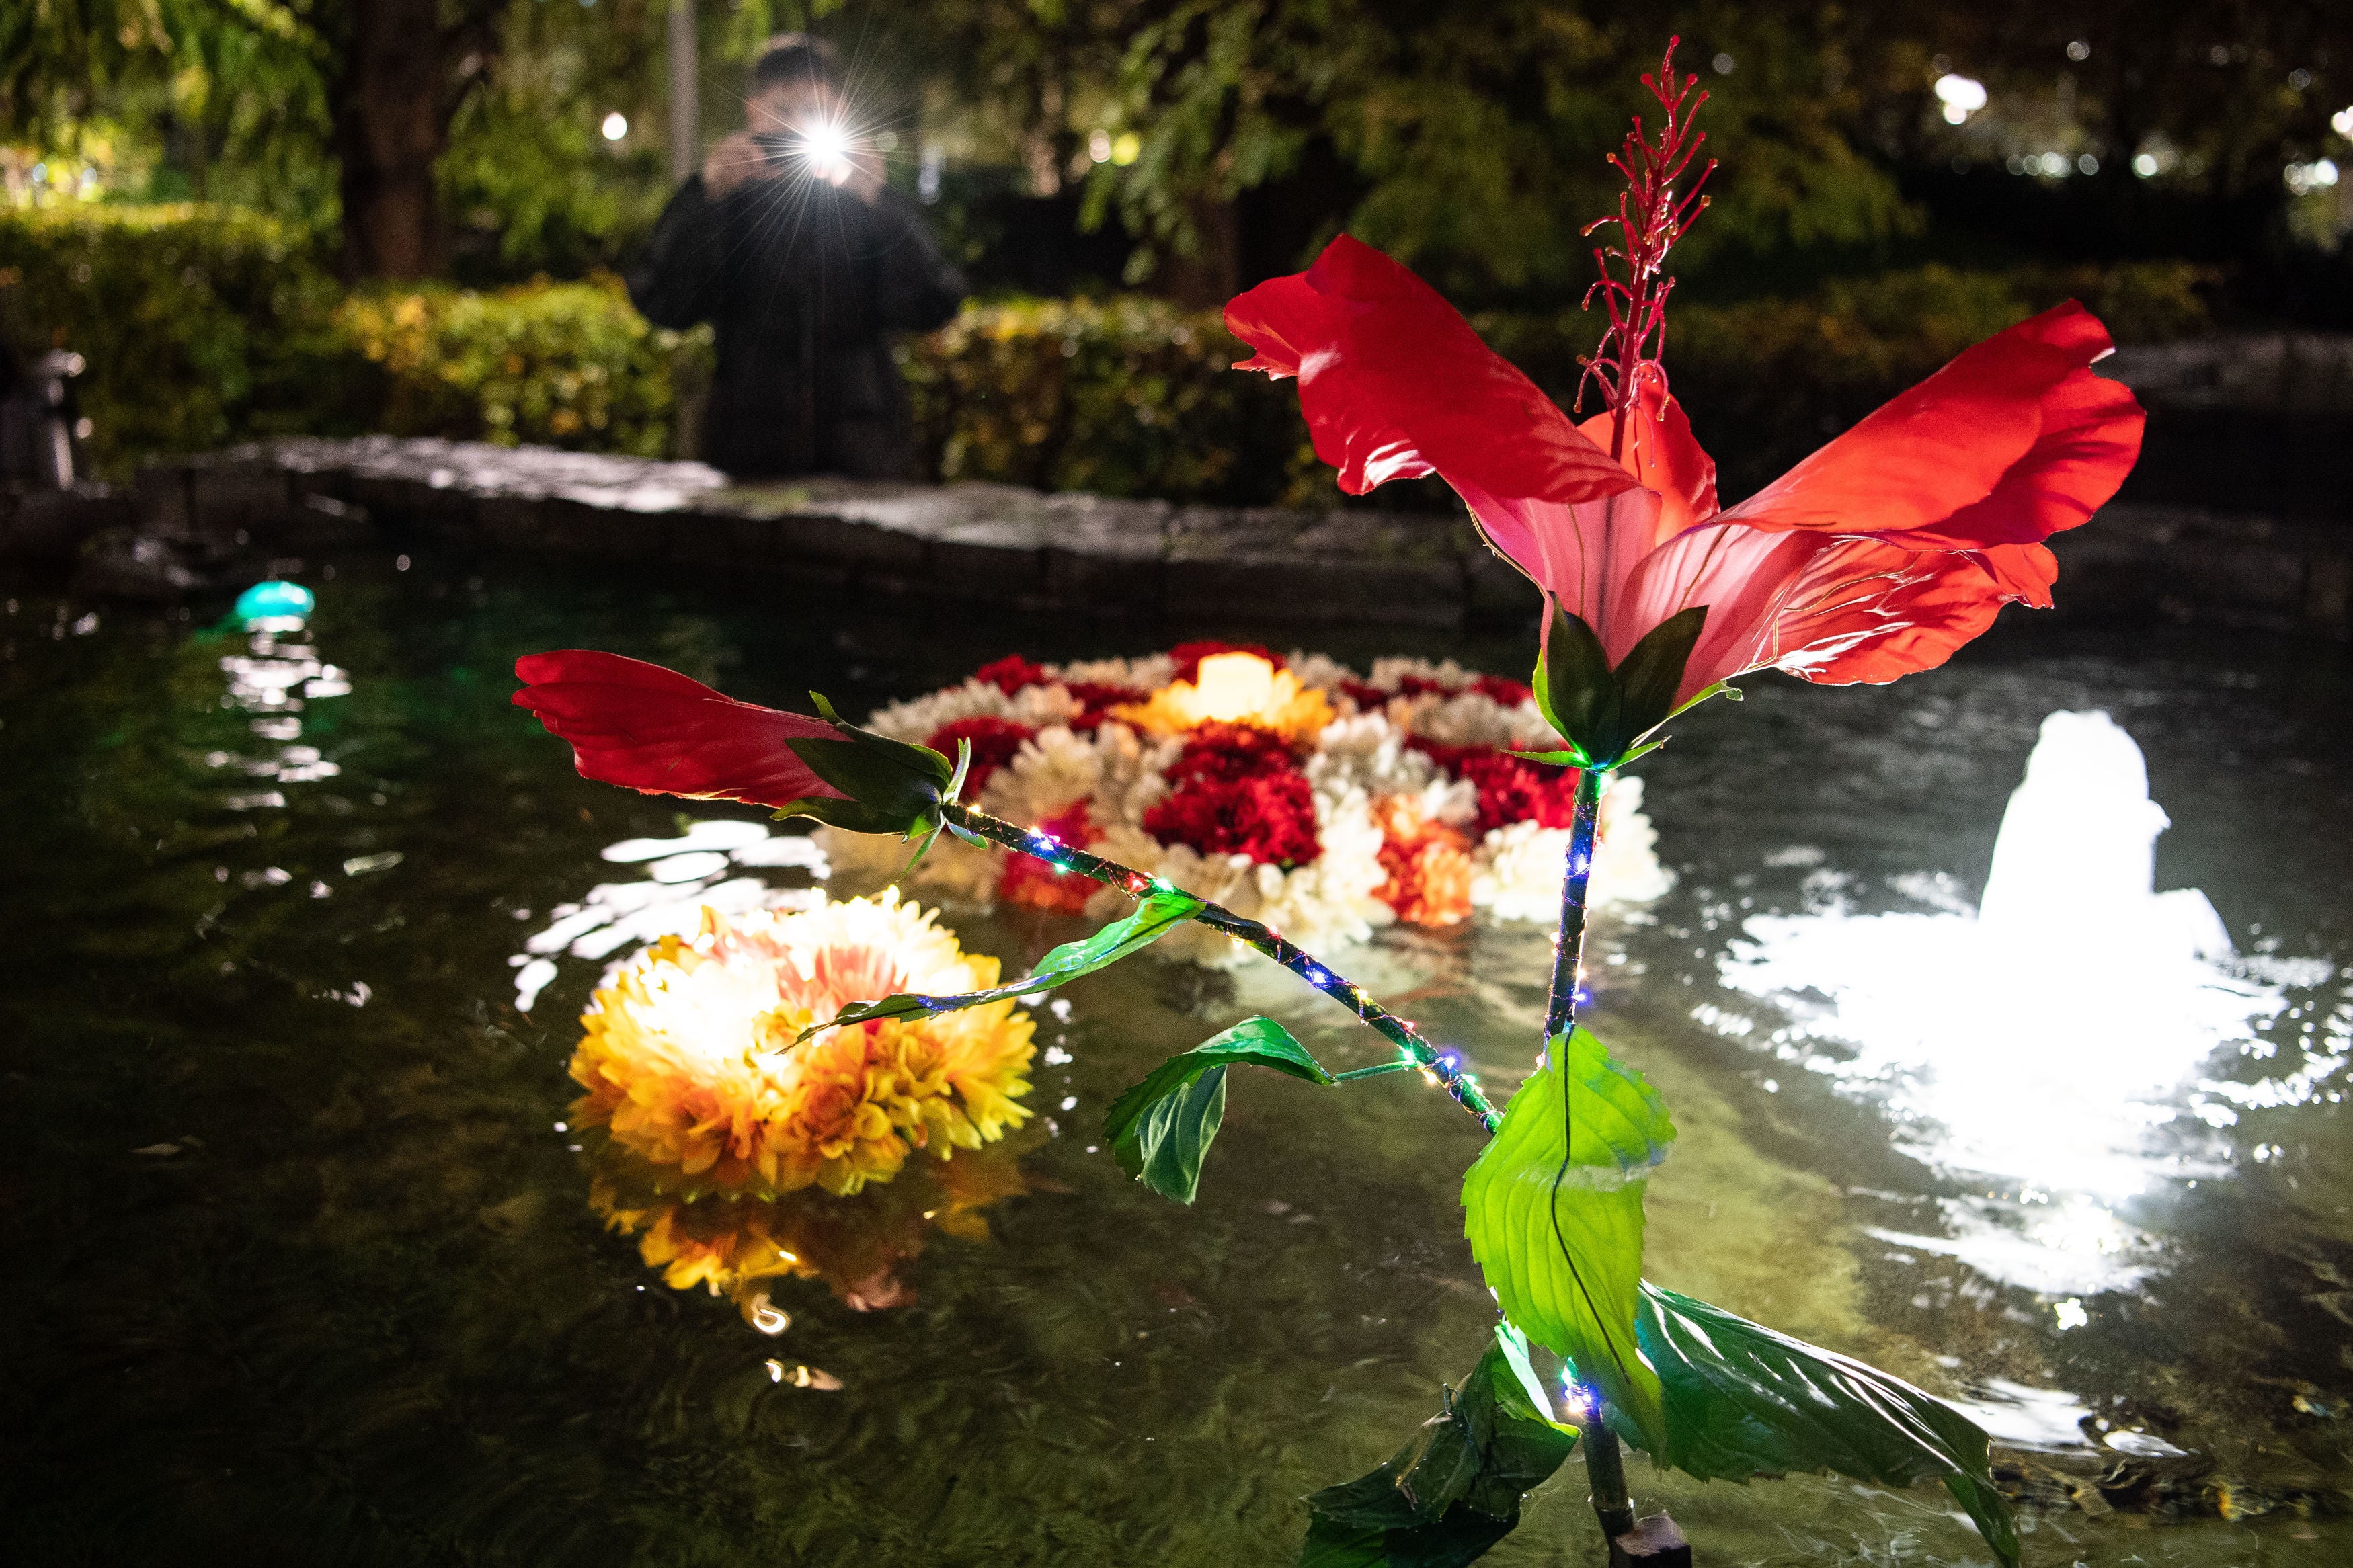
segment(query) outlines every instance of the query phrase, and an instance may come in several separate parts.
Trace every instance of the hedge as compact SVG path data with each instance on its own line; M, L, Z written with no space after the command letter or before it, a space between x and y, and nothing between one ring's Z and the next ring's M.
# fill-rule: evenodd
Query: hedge
M87 356L82 407L96 426L90 454L98 471L121 475L142 457L276 434L382 431L653 455L682 450L681 413L708 383L710 336L649 328L611 277L479 292L436 285L340 292L319 262L266 220L231 210L73 205L0 212L0 285L15 282L16 317ZM1214 312L1187 312L1155 300L973 303L943 330L900 350L915 420L942 477L1231 504L1337 504L1329 473L1314 461L1291 386L1229 371L1244 352ZM2158 342L2205 329L2211 275L2179 262L2111 268L1964 272L1935 266L1825 284L1804 299L1679 304L1671 314L1667 367L1701 437L1723 464L1726 493L1743 494L1963 348L2066 296L2082 298L2126 342ZM1487 338L1566 405L1595 329L1591 318L1573 312L1475 318Z

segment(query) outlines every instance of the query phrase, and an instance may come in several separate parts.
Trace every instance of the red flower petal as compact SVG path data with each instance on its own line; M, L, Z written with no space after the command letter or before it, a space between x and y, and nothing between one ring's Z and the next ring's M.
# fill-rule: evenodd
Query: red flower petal
M561 650L523 657L516 672L526 684L512 700L533 712L550 731L572 743L582 776L649 793L699 798L729 798L776 807L808 796L847 798L817 776L786 744L793 739L840 738L832 725L814 718L737 701L672 670L620 656L588 650Z
M1897 542L1801 531L1774 535L1728 523L1693 531L1658 552L1636 576L1630 595L1644 614L1671 614L1683 604L1708 604L1710 614L1678 693L1685 700L1715 681L1768 666L1820 683L1883 682L1943 663L1955 648L1986 630L2003 604L2014 599L2046 605L2056 566L2041 545L2006 545L1985 551L1914 550Z
M1357 495L1388 479L1439 473L1451 483L1467 481L1497 497L1569 502L1588 500L1629 489L1633 481L1523 374L1487 348L1459 313L1411 272L1378 251L1343 234L1306 273L1272 279L1232 300L1225 311L1228 328L1257 350L1256 357L1236 367L1299 378L1302 406L1320 458L1338 469L1341 489Z
M1914 547L1972 549L2040 542L2054 531L2077 525L2115 493L2137 454L2144 416L2127 389L2094 375L2087 367L2114 348L2105 328L2080 305L2072 300L1968 349L1928 379L1895 398L1725 516L1756 528L1867 534Z
M1630 416L1620 461L1629 474L1662 499L1656 543L1713 519L1720 510L1715 465L1696 441L1685 413L1659 381L1645 379ZM1577 427L1602 450L1609 451L1615 437L1613 415L1603 413L1585 421Z

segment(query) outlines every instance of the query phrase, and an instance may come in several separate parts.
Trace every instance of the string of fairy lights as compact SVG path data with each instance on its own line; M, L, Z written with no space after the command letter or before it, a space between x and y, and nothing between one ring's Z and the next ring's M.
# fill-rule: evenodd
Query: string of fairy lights
M1365 991L1262 923L1208 902L1192 918L1266 956L1348 1009L1398 1047L1406 1060L1340 1076L1345 1079L1412 1068L1450 1096L1493 1134L1501 1117L1463 1067L1458 1053L1431 1045L1412 1024L1378 1006ZM951 826L1017 852L1035 857L1062 872L1079 874L1137 898L1176 890L1171 884L1066 843L1043 831L1029 829L951 801L942 805L943 817Z

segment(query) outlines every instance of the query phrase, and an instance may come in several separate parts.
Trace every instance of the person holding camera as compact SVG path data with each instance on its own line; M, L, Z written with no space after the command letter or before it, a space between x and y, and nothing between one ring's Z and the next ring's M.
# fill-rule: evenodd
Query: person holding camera
M830 48L816 38L794 34L774 39L753 69L745 130L721 140L665 207L646 253L627 278L631 300L656 325L681 329L707 321L716 328L717 366L702 431L702 457L741 478L832 473L867 479L922 479L891 339L897 333L931 331L953 317L966 291L964 278L931 239L916 206L882 181L879 158L849 117L840 69Z

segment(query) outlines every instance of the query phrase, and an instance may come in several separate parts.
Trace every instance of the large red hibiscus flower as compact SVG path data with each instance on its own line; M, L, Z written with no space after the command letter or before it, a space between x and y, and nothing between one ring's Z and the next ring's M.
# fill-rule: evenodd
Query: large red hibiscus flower
M1769 667L1822 683L1880 682L1934 666L1986 628L2006 601L2048 606L2056 573L2045 539L2084 521L2119 486L2137 454L2144 416L2128 390L2086 368L2114 347L2098 321L2071 301L1978 343L1736 507L1720 507L1714 468L1654 363L1630 359L1616 407L1579 425L1492 350L1433 289L1381 252L1343 235L1306 272L1264 282L1229 304L1228 326L1258 352L1242 367L1295 378L1316 448L1351 494L1396 478L1439 474L1461 495L1491 545L1593 632L1613 666L1668 617L1699 605L1708 613L1674 697L1680 702L1734 675Z

